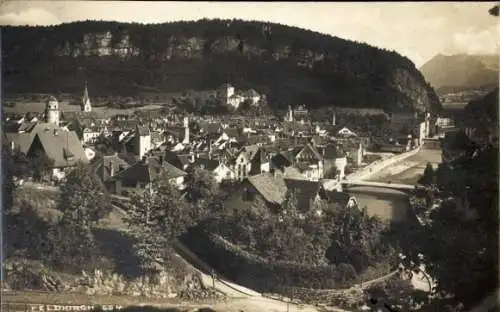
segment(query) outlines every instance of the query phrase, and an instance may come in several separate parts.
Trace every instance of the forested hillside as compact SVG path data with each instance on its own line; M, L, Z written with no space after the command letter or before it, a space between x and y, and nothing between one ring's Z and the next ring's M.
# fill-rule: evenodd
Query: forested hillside
M213 89L225 82L231 82L240 89L251 88L267 94L268 102L274 109L302 103L312 108L332 105L351 107L377 107L392 111L438 109L440 105L437 96L410 60L392 51L386 51L364 44L284 25L234 20L201 20L194 22L179 22L150 25L95 21L79 22L50 27L4 27L2 31L3 73L5 93L28 92L80 92L85 80L94 95L135 94L144 90L159 92L177 92L189 89L200 90Z

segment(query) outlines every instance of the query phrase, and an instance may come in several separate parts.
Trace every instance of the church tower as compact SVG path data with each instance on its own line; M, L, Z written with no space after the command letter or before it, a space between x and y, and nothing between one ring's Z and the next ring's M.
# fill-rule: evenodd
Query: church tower
M91 112L92 108L91 106L91 102L88 94L87 83L85 83L85 87L84 92L82 99L82 103L81 110L84 112Z
M48 123L54 124L58 126L59 126L60 118L59 104L56 98L52 96L50 96L46 103L45 112L45 122Z

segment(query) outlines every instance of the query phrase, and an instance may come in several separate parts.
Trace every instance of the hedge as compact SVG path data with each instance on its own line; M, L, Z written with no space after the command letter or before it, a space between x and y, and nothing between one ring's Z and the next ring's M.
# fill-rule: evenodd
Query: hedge
M307 265L285 261L272 262L259 256L248 252L224 239L220 236L212 233L206 233L198 228L191 231L179 239L190 249L210 266L230 280L249 288L262 292L274 292L281 293L285 287L297 287L321 289L347 288L353 285L357 278L356 272L350 264L330 265Z

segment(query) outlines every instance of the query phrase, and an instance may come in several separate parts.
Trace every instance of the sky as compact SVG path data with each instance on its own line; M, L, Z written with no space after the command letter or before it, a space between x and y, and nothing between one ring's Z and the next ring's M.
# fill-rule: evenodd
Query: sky
M487 12L498 2L331 2L170 2L100 1L11 1L0 1L0 25L52 25L82 20L98 20L145 23L156 23L207 18L254 20L279 23L312 30L346 39L364 42L377 47L393 50L409 58L419 67L437 54L499 54L500 26L500 18L492 16Z

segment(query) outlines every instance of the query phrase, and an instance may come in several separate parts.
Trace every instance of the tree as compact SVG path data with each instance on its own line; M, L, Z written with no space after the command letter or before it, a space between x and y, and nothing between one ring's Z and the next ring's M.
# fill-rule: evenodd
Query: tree
M347 263L353 265L357 272L361 272L370 265L385 256L387 256L386 242L382 238L382 234L385 228L381 220L374 216L369 216L365 208L360 210L340 206L335 209L330 209L325 211L325 222L330 226L329 229L332 244L327 251L327 257L333 264Z
M86 267L92 261L95 254L95 239L90 227L86 227L76 222L65 215L58 222L54 224L48 229L46 241L46 245L43 252L43 260L52 264L59 268L72 269L76 271Z
M367 297L369 304L375 311L386 306L390 307L394 311L416 311L415 307L417 304L421 304L427 301L427 294L414 288L409 280L405 280L398 278L392 278L387 281L380 284L373 285L364 290L365 296Z
M29 157L31 164L31 169L33 176L35 180L39 181L46 176L48 172L52 169L54 164L54 160L49 157L45 153L41 151L37 151L35 155Z
M427 163L426 167L424 171L423 175L420 180L419 183L423 185L428 185L426 186L433 184L435 181L434 171L432 165L433 164Z
M30 161L26 156L25 154L21 152L19 148L15 148L14 153L9 157L11 157L14 163L13 162L13 167L11 168L12 172L13 175L19 178L24 178L28 177L32 175L32 165Z
M406 266L416 268L423 264L427 273L436 281L436 293L441 294L449 294L454 295L455 304L461 302L466 309L470 309L486 295L498 288L498 186L496 173L498 169L498 149L490 148L482 151L475 157L469 157L452 168L448 168L451 178L454 179L457 170L465 182L470 187L469 191L456 189L454 195L459 201L468 201L469 209L459 209L454 201L445 201L435 210L430 215L431 222L423 227L409 227L405 228L406 238L401 245L406 258ZM471 216L468 212L475 212Z
M136 253L144 267L150 267L151 265L162 261L162 250L193 225L193 221L191 217L190 206L182 199L179 191L164 178L160 178L143 191L131 198L131 203L128 211L129 214L126 220L137 242L134 246Z
M13 194L16 186L13 179L14 175L15 164L9 146L3 144L2 149L2 160L1 158L2 166L2 175L3 179L2 188L2 212L5 214L9 213L12 207L13 201Z
M206 170L195 167L188 170L185 182L185 186L186 198L192 206L193 218L197 220L201 220L211 213L217 213L221 211L222 207L222 203L220 199L220 193L219 186L212 174Z
M76 167L67 175L65 183L61 185L60 194L57 206L59 210L63 212L65 220L69 222L71 221L85 228L89 228L93 224L97 222L111 211L111 206L109 203L108 195L101 181L88 165L79 162Z

